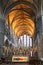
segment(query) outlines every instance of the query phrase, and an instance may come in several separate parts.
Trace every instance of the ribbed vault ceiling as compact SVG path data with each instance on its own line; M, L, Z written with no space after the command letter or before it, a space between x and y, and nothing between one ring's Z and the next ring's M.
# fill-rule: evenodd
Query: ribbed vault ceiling
M20 4L18 5L13 8L14 10L8 14L9 21L9 25L10 24L13 31L15 35L19 38L20 36L25 34L31 36L29 37L33 37L35 29L35 25L34 20L35 14L33 10L31 9L32 8L24 4ZM27 13L27 11L28 11L28 12ZM29 13L29 14L28 15L28 13Z
M0 0L0 5L2 12L4 15L5 16L7 17L8 15L8 22L10 27L11 25L11 28L16 36L19 37L20 37L20 36L25 34L30 36L33 37L34 36L35 26L35 20L36 18L39 5L38 6L39 0Z

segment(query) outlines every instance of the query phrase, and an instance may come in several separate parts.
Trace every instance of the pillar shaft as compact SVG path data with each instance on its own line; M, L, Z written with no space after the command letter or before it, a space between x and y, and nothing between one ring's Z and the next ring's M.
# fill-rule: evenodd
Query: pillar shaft
M4 40L4 31L5 25L4 24L4 20L0 18L0 56L1 58L3 54L3 50Z

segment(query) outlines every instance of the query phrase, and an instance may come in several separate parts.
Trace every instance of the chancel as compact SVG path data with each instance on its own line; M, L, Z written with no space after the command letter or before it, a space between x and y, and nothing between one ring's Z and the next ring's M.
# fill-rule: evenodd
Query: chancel
M2 64L4 62L2 61L7 62L13 62L11 63L15 62L13 63L18 62L19 64L19 62L23 63L22 62L26 63L30 62L30 64L29 65L33 62L33 65L35 61L35 65L37 65L41 64L42 61L43 63L43 0L0 0L0 60Z

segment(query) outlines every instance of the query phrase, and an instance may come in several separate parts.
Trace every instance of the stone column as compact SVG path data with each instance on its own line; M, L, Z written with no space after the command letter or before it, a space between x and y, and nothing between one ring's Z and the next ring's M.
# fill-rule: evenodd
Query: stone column
M5 23L4 19L1 19L0 17L0 58L1 58L3 54L3 50L4 38L4 27L5 29L4 21Z

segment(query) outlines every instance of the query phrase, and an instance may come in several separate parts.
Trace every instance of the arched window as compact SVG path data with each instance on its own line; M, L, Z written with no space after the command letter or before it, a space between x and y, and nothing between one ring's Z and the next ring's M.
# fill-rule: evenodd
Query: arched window
M24 35L19 38L19 43L23 48L23 46L26 47L32 47L32 38L30 36Z

